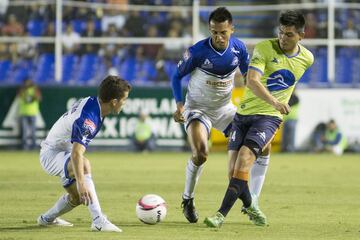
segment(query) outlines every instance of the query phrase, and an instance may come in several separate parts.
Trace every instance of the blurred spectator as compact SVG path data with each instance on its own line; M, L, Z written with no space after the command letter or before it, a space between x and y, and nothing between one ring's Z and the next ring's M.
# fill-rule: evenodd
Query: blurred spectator
M317 32L317 20L315 14L311 12L310 12L305 15L306 20L305 33L306 38L316 38L318 37Z
M146 58L153 60L157 60L162 58L163 54L162 55L163 48L162 44L154 43L152 44L143 44L142 46L144 50L144 54ZM150 26L147 31L147 33L146 37L153 38L157 38L158 36L157 26Z
M40 43L38 49L39 47L39 50L40 54L47 53L54 53L55 47L54 43ZM53 23L48 23L44 34L44 37L54 37L55 35L55 24Z
M106 74L109 75L115 76L119 76L119 73L117 69L113 64L112 60L108 58L104 58L104 63L106 70Z
M26 79L20 89L18 94L19 102L19 115L21 124L22 146L23 149L26 150L34 149L36 145L36 117L39 113L39 103L41 100L41 93L37 86L30 79ZM31 143L28 143L28 136L31 140Z
M118 37L119 35L118 31L115 24L114 23L110 23L112 24L109 24L107 29L104 33L103 31L103 36L110 37Z
M357 39L359 37L359 33L352 19L348 19L346 24L346 28L344 29L342 33L342 37L348 39Z
M101 36L101 32L97 30L96 30L94 21L93 20L89 20L86 22L86 26L85 31L80 35L83 37L99 37ZM97 53L100 47L99 44L82 44L81 47L81 52L82 54L87 53Z
M10 56L11 61L14 63L16 63L17 62L19 58L17 50L17 44L15 43L9 43L8 48Z
M140 152L147 151L153 151L155 148L155 137L150 123L148 114L143 111L139 113L139 117L135 127L133 139L136 150L137 151L142 151Z
M6 18L7 20L11 14L12 15L16 16L16 18L17 22L18 22L24 26L27 23L28 19L28 14L26 14L26 6L22 5L20 5L14 4L16 5L10 4L13 1L9 1L9 5L7 9Z
M115 25L115 27L117 31L122 29L125 24L126 19L125 15L122 11L115 9L108 9L104 11L106 12L102 18L102 32L107 32L111 24Z
M62 18L63 22L67 23L68 24L74 19L76 19L76 10L79 8L75 8L71 6L63 6L62 14Z
M134 82L138 84L145 84L154 79L150 79L151 77L151 72L148 70L152 70L149 68L147 68L148 64L151 64L151 62L155 62L151 59L149 59L145 58L144 54L144 50L142 46L138 46L136 49L135 57L136 61L135 66L135 77ZM152 67L155 68L155 65ZM154 70L156 69L151 69Z
M44 19L47 23L51 23L55 21L56 17L56 6L55 4L52 4L45 6L44 15Z
M62 38L62 43L64 48L64 52L67 53L75 53L79 50L80 36L78 33L73 30L73 26L70 24L69 23L66 27L66 30Z
M0 41L0 60L10 60L11 58L9 50L9 45L5 43L1 43Z
M8 36L22 36L24 32L24 25L19 22L18 22L16 17L14 14L10 14L8 17L8 19L7 24L2 27L2 34Z
M289 105L291 109L290 113L288 115L284 115L282 136L281 147L282 152L293 152L296 150L295 147L295 140L296 126L298 118L299 99L295 92L296 91L294 91L289 100Z
M152 79L158 83L164 83L168 84L170 80L169 76L168 75L165 70L165 61L163 60L159 60L158 62L157 60L155 67L156 65L156 79Z
M41 9L44 7L41 7L35 3L32 3L30 7L28 9L28 20L43 20L44 18L43 13L44 15L44 10Z
M320 152L323 150L324 146L323 141L325 133L326 128L326 124L322 122L321 122L317 124L311 136L310 146L309 144L309 146L312 151L316 152Z
M325 151L331 152L337 155L342 155L347 146L347 142L346 138L339 129L335 121L336 120L331 120L327 123L323 141Z
M184 46L182 42L176 41L169 41L164 44L164 57L169 60L176 60L178 57L183 51L185 46ZM172 38L180 38L180 33L177 28L171 28L168 33L167 37Z
M134 37L144 37L145 35L144 27L145 19L140 15L139 11L130 11L130 15L127 18L124 27L124 32L125 36Z
M33 40L26 40L28 41L23 41L18 43L17 46L17 51L19 58L25 59L28 60L32 60L36 55L36 42ZM26 33L24 33L23 37L27 37L29 35Z
M167 31L165 34L166 36L171 29L175 29L178 33L179 31L179 36L183 36L184 26L189 25L191 25L191 15L190 17L186 15L183 16L181 12L177 11L174 12L172 12L168 13L167 19L166 21L167 25L166 29ZM188 19L188 22L185 20Z

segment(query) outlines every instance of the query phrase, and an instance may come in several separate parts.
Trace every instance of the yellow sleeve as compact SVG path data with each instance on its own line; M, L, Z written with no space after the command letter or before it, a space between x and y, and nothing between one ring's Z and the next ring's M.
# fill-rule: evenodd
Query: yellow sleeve
M249 66L249 68L254 68L259 71L263 74L266 66L267 60L266 51L268 46L267 42L261 42L257 44L256 45L254 49L253 54Z

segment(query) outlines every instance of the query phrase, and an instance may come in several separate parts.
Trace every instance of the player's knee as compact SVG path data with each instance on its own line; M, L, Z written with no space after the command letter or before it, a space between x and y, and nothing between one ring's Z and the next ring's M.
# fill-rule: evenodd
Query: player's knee
M256 158L255 154L253 152L249 147L245 146L244 146L240 148L239 154L240 162L241 162L240 166L240 170L248 172L251 167L252 164Z
M204 149L199 149L201 150L197 150L193 152L193 160L195 165L199 166L206 162L208 155L208 150Z

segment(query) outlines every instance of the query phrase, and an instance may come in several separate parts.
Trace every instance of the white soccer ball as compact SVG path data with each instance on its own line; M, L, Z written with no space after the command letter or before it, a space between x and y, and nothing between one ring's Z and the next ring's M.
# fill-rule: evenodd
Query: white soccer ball
M163 198L155 194L148 194L139 199L136 206L136 214L139 220L147 224L156 224L164 220L165 217L167 213L167 209L165 201Z

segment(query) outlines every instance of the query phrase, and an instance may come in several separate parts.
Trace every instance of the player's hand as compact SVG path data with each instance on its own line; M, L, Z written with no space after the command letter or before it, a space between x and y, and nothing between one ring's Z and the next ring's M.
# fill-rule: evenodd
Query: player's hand
M78 190L80 198L80 202L86 206L88 206L91 202L92 204L92 198L91 194L85 185L86 184L78 184Z
M177 105L177 110L174 112L173 117L175 121L176 122L180 123L184 123L185 121L185 119L183 115L184 109L183 103L182 102L178 102Z
M185 121L185 117L184 119L183 113L182 111L178 109L178 110L175 111L173 115L173 117L175 121L176 122L180 123L184 123Z
M275 109L279 111L281 114L285 114L285 115L289 114L290 110L291 110L290 106L286 103L276 102L274 105Z

